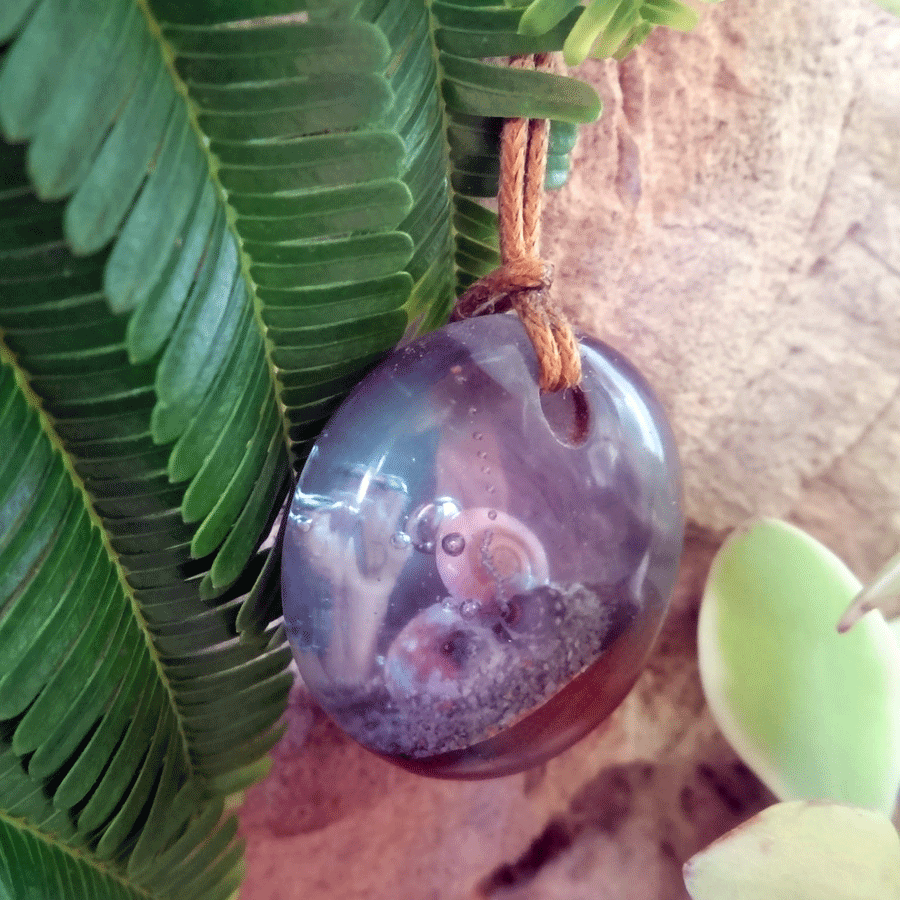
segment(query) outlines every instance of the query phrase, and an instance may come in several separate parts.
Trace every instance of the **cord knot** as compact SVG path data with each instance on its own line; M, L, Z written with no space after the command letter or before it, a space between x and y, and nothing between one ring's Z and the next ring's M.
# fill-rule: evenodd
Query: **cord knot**
M549 137L549 123L543 119L512 118L505 121L501 137L500 170L498 201L501 267L474 283L458 300L451 319L456 320L515 309L522 322L538 356L540 390L552 392L577 386L581 380L581 362L578 344L568 320L551 298L553 267L538 256L543 192ZM511 58L512 67L552 70L553 54L544 53Z

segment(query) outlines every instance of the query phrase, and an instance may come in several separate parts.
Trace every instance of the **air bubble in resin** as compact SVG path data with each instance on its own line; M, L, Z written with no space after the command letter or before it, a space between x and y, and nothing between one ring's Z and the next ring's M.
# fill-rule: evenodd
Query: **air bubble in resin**
M679 468L674 442L660 406L639 374L621 355L592 339L582 339L583 382L570 416L560 406L572 398L541 404L534 352L515 316L495 315L447 326L394 353L351 394L323 432L303 471L285 528L282 582L286 626L303 679L317 701L345 731L376 753L423 774L466 778L507 774L540 763L574 743L610 713L635 682L660 625L673 584L682 543Z
M441 544L441 548L448 556L456 557L462 554L466 546L464 537L457 532L451 532L443 537Z
M459 506L453 498L441 497L426 502L417 506L410 515L405 527L413 546L422 553L434 553L437 535L443 522L459 513Z

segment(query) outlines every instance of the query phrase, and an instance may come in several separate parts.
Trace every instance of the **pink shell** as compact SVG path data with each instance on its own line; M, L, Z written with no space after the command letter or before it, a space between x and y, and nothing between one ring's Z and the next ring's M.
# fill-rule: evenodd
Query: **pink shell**
M456 516L442 523L436 539L436 561L439 574L450 595L459 600L474 599L485 603L497 597L504 588L547 583L549 576L549 567L546 553L537 536L522 522L505 512L485 507L477 507L464 510ZM460 534L465 542L464 550L458 555L447 553L444 539L453 534Z
M476 623L466 621L455 608L441 604L434 604L415 616L399 633L386 654L384 669L385 682L389 692L395 698L430 697L440 699L450 699L463 696L485 668L502 657L502 649L490 631Z

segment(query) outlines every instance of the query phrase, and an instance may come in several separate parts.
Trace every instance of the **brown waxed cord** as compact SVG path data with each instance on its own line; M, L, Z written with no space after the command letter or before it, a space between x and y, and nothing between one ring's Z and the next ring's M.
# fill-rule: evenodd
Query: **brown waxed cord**
M456 320L514 309L522 322L538 356L541 390L551 392L577 386L581 380L581 362L578 344L568 320L549 296L554 268L538 256L545 173L549 138L548 120L514 118L505 120L501 137L500 168L498 203L501 267L475 283L458 299L452 318ZM511 58L510 65L519 68L552 69L552 54L545 53Z

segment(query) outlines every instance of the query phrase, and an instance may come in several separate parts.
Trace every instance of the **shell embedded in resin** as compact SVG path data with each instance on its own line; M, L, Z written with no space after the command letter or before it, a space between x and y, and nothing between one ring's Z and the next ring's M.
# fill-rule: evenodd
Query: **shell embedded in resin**
M682 530L678 455L662 410L641 376L616 352L591 339L581 340L584 377L579 393L540 396L535 355L517 318L500 314L450 325L395 352L355 390L323 431L302 473L286 525L282 575L285 623L304 680L314 696L341 727L370 749L422 773L462 778L504 774L544 760L580 738L610 712L633 685L661 621L680 557Z

